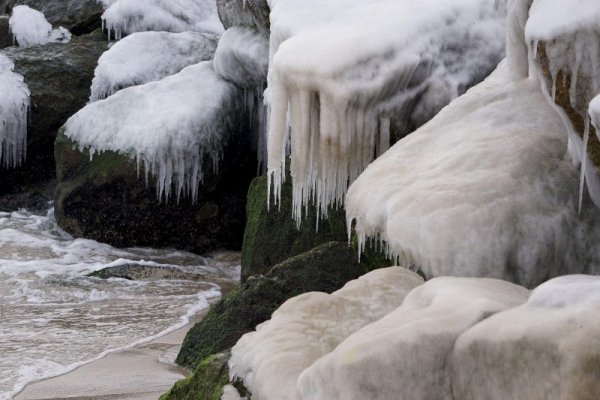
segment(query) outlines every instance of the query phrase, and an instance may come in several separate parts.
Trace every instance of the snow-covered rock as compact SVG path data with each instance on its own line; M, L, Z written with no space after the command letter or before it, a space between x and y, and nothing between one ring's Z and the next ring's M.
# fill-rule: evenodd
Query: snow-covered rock
M516 399L539 400L596 400L600 391L600 321L597 316L600 305L600 276L566 276L551 280L534 290L528 302L522 306L499 313L480 323L463 334L457 341L452 360L454 372L453 386L455 399L466 400L497 400Z
M492 71L504 55L506 3L493 0L425 0L421 1L399 0L269 0L271 25L268 102L270 106L269 132L268 136L269 176L274 180L276 201L285 169L286 151L291 146L291 174L294 186L295 218L300 219L302 207L314 195L324 214L329 204L342 203L349 182L353 181L373 159L375 154L382 154L389 147L390 137L407 133L428 120L444 106ZM291 124L291 139L287 126Z
M258 326L256 331L243 336L234 347L229 365L231 375L242 379L254 398L261 400L293 400L298 398L294 388L299 375L319 358L330 352L349 335L361 328L375 321L400 306L408 292L423 283L423 279L415 273L401 267L394 267L374 271L346 284L343 288L329 295L321 292L313 292L304 294L287 301L275 312L270 320Z
M449 361L456 339L467 329L493 314L524 303L530 293L526 289L504 281L481 278L435 278L410 292L401 306L381 319L363 328L346 339L333 351L320 359L302 373L297 384L300 400L359 400L368 399L377 400L400 399L406 400L441 399L451 400L451 365Z
M29 100L30 92L22 76L14 72L14 63L4 55L0 54L0 160L0 164L5 168L11 168L19 165L24 161L26 153L27 133L27 122L30 99Z
M71 33L64 28L60 27L56 29L52 29L52 25L45 19L44 14L27 6L22 5L12 8L12 14L9 21L10 29L16 43L21 47L27 47L44 44L51 42L57 42L64 43L70 41L71 37Z
M102 16L104 27L108 30L109 36L113 36L119 39L126 34L142 31L158 31L179 32L192 31L222 33L223 27L217 13L215 0L101 0L107 9Z
M535 286L548 278L562 274L586 272L594 252L594 236L588 229L598 229L597 219L592 213L585 221L577 217L577 170L564 158L567 140L561 118L546 101L539 88L539 83L528 79L511 82L506 65L502 64L496 73L445 108L428 124L402 140L367 168L350 188L346 200L347 217L356 220L356 231L362 243L366 237L381 238L389 247L389 251L407 265L416 264L429 276L480 276L502 278L529 286Z
M223 154L223 145L235 129L236 120L232 114L241 95L234 85L221 80L215 73L209 60L186 68L177 74L159 81L124 89L106 99L91 103L68 120L65 126L65 136L79 144L80 150L87 149L91 156L102 151L110 151L124 153L135 159L145 172L147 180L150 173L156 180L157 196L168 198L173 190L178 199L183 193L195 199L204 173L204 157L211 160L216 171Z
M160 80L165 77L175 74L188 66L212 59L217 45L218 36L213 34L190 32L179 33L159 32L139 32L131 35L116 43L100 57L92 84L90 101L96 101L107 97L124 88Z

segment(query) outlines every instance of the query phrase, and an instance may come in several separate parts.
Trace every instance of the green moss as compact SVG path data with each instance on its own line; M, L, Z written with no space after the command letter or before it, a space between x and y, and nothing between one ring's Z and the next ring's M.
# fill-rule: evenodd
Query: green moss
M230 357L230 351L207 357L201 362L200 362L193 375L185 379L179 381L172 387L170 391L161 396L159 400L190 400L194 399L205 400L220 400L224 386L229 383L228 372L228 361Z
M329 242L303 254L291 258L275 266L264 276L256 276L249 279L238 288L231 292L212 308L204 319L198 323L188 332L177 360L179 364L191 369L206 357L232 347L242 335L255 329L258 324L266 321L277 308L288 299L306 292L317 291L330 293L340 288L347 282L357 278L366 272L366 267L358 264L355 252L344 243Z

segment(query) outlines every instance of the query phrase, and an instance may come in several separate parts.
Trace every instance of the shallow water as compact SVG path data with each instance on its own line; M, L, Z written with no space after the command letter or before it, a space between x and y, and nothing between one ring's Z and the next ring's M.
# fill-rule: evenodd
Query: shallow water
M148 249L118 249L94 241L72 238L58 228L54 221L52 209L42 217L22 210L18 212L0 213L0 400L10 399L23 388L26 383L66 372L109 351L126 347L167 333L185 325L193 315L208 307L209 302L221 296L220 286L234 284L239 278L239 255L235 253L222 253L204 257L180 251ZM186 271L203 275L199 281L132 281L121 279L104 280L85 276L90 272L109 266L121 265L125 263L140 263L153 266L177 266Z

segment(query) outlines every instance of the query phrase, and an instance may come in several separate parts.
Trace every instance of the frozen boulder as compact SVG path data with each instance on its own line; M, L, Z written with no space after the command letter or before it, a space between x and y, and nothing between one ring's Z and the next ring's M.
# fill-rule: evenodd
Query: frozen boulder
M256 330L243 336L232 349L232 357L229 363L230 375L237 379L242 379L245 387L251 392L253 397L262 400L294 400L299 398L294 389L298 378L302 372L321 357L331 352L346 338L361 328L381 318L401 305L406 295L413 289L423 283L423 279L415 273L401 267L393 267L374 271L346 284L343 288L329 295L321 292L311 292L293 298L284 303L272 316L270 320L258 326Z
M179 33L161 32L139 32L131 35L116 43L99 58L92 83L90 101L100 100L109 96L124 88L159 80L179 72L185 67L212 59L217 45L218 36L214 34L190 32Z
M28 47L40 45L53 42L66 43L70 41L72 35L69 31L62 27L53 29L51 24L46 19L43 13L26 6L23 5L12 8L12 14L9 20L10 31L14 39L14 43L20 47Z
M600 277L576 275L556 278L540 286L533 291L528 302L518 307L496 314L465 332L456 343L452 359L454 398L464 400L497 400L516 399L539 400L596 400L600 391L600 321L597 316L600 303Z
M57 186L55 206L57 221L61 227L77 237L86 237L121 247L146 245L158 247L169 246L202 252L217 248L240 249L245 219L244 210L247 190L256 170L255 156L249 150L251 135L247 134L247 118L244 112L240 90L233 85L218 78L212 68L212 63L207 61L191 66L162 80L124 89L105 99L88 104L65 124L64 134L56 140Z
M54 150L54 142L58 129L65 123L67 119L85 105L89 97L89 90L97 60L107 47L106 41L99 31L93 34L75 37L68 43L52 43L32 48L9 47L0 51L15 64L14 71L22 75L31 93L31 103L27 133L27 148L26 161L17 168L7 169L0 167L0 195L17 192L30 185L45 182L55 177Z
M405 400L452 399L451 368L450 360L455 342L464 331L493 314L520 305L526 301L529 293L526 289L504 281L482 278L436 278L412 290L399 308L377 321L359 330L346 339L332 352L321 358L301 374L297 384L298 400L360 400L367 399L378 400L401 399ZM277 382L272 382L272 387L277 387Z

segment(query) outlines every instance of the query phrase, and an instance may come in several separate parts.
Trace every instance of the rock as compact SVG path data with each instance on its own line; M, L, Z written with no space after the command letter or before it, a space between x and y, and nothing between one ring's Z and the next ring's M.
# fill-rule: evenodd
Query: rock
M17 5L26 5L39 11L43 12L47 20L55 27L62 26L70 30L73 34L78 35L89 33L101 27L101 21L100 17L103 12L102 2L95 0L0 0L0 13L5 13L10 14L11 9Z
M282 187L281 207L272 204L269 210L267 206L267 179L265 175L254 179L248 192L247 211L247 221L242 250L242 282L252 275L263 274L270 270L273 266L289 258L307 251L323 243L334 241L343 242L347 240L347 234L345 214L344 209L332 210L329 214L328 219L320 221L318 231L316 227L317 210L313 205L310 209L299 230L292 218L292 186L289 179Z
M89 97L89 90L98 58L107 49L107 44L99 30L92 34L75 37L67 44L55 43L23 49L15 47L7 48L1 51L15 63L15 71L24 76L25 80L31 92L31 105L27 144L27 158L25 163L16 169L0 169L0 195L22 191L29 186L43 184L55 177L54 153L54 142L58 130L70 116L86 104Z
M0 196L0 211L9 212L24 208L33 213L41 215L47 213L52 203L56 181L51 179L51 181L32 186L25 191Z
M157 199L156 181L151 177L145 183L143 167L138 175L136 162L128 156L109 151L96 154L91 161L88 153L77 150L77 145L61 133L57 138L55 146L57 173L57 187L55 199L56 218L59 225L74 236L89 238L119 247L143 246L162 247L173 247L202 253L219 248L240 249L244 226L245 195L256 170L254 154L248 154L248 138L242 134L235 135L224 150L225 156L218 175L206 174L195 203L188 197L181 198L178 203L174 195L167 201ZM205 165L204 171L210 171L213 166Z
M195 273L181 270L173 266L156 266L136 264L124 264L113 267L109 267L90 273L89 276L96 277L103 279L116 278L120 278L130 280L155 281L156 280L179 280L202 281L206 281L206 275L201 273Z
M9 22L9 17L4 15L0 15L0 49L2 49L13 45L13 41L12 37L10 33Z
M236 26L243 26L253 28L266 38L270 36L270 22L269 18L270 10L267 0L217 0L217 8L219 16L226 30L227 29Z
M267 320L276 309L289 298L311 291L318 291L330 293L340 288L347 282L357 278L366 272L365 267L358 264L355 252L344 243L329 242L312 250L291 258L275 266L264 276L259 276L249 279L240 287L231 292L212 308L204 319L198 323L188 332L176 362L188 368L194 368L199 361L212 354L220 352L233 346L242 335L254 329L258 324Z
M539 400L596 400L600 391L600 321L598 317L598 306L600 302L600 276L573 275L553 279L535 289L526 304L497 314L467 330L457 341L451 362L454 367L453 389L455 399L466 400L499 400L516 399Z

